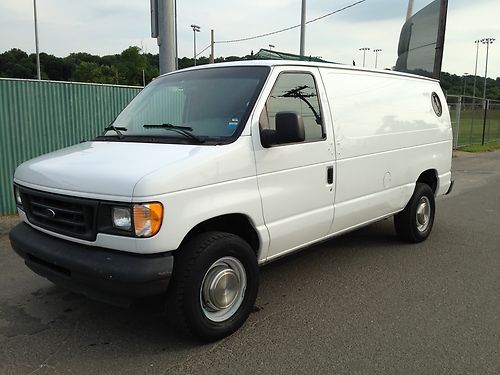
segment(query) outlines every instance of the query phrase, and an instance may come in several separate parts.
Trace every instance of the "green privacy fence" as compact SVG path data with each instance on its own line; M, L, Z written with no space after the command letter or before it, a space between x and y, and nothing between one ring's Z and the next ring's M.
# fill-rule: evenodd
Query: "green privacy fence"
M45 153L75 144L83 140L89 140L102 133L104 129L142 88L138 87L27 80L9 79L0 79L0 215L14 213L15 209L12 193L12 180L15 167L24 161Z

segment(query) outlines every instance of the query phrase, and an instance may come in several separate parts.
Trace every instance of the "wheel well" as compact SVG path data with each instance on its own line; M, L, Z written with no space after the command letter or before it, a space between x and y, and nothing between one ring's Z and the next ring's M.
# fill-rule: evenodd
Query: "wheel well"
M432 169L429 169L422 173L417 180L417 182L424 183L428 185L432 190L435 195L437 188L437 174L436 170Z
M227 214L221 216L215 217L200 223L190 230L183 240L181 246L188 240L201 233L211 231L221 231L234 234L244 239L252 248L257 255L260 245L259 236L247 216L240 214Z

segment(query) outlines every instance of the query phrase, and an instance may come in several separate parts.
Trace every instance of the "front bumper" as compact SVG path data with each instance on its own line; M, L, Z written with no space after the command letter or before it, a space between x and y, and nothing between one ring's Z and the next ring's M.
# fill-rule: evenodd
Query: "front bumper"
M11 230L9 235L12 247L25 261L26 265L36 273L74 292L83 294L91 298L117 305L125 306L130 304L134 299L163 294L167 289L173 268L174 259L172 253L164 253L156 255L139 255L79 244L53 237L38 231L25 223L21 223Z

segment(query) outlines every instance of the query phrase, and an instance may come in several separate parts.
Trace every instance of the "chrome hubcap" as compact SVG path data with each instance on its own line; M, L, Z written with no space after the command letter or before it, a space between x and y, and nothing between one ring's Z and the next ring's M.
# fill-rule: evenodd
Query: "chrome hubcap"
M217 322L226 320L232 316L238 309L242 303L247 282L245 270L241 262L237 259L233 257L225 257L216 261L208 270L203 279L200 292L200 301L202 309L206 317L211 320Z
M425 232L428 228L430 222L431 214L431 206L429 198L425 196L422 196L417 206L416 214L416 218L417 228L420 232Z

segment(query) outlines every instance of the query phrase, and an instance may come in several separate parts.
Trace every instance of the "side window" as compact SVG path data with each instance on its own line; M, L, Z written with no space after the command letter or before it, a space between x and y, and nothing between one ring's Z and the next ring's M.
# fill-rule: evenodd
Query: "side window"
M312 75L308 73L292 73L284 73L279 76L267 101L260 118L260 122L261 128L275 130L275 117L278 112L287 111L295 112L301 115L303 119L305 131L305 141L315 141L325 139L325 132L323 127L319 100L315 81Z

